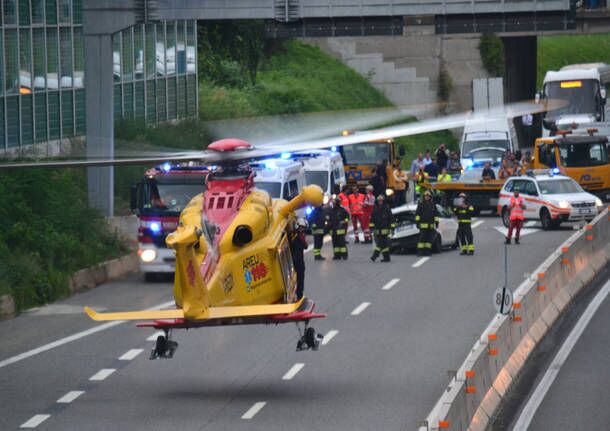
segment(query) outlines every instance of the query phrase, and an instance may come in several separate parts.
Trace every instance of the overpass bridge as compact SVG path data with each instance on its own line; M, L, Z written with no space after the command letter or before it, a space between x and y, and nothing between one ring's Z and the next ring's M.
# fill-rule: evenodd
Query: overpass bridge
M85 61L87 155L92 158L110 158L114 156L113 91L113 67L112 34L136 24L153 21L188 19L206 20L255 19L268 20L267 31L270 37L333 36L383 34L402 34L405 25L432 18L437 33L453 33L495 31L532 31L567 30L574 27L574 13L573 0L83 0L83 26ZM113 215L113 168L88 168L89 199L91 204L109 215Z

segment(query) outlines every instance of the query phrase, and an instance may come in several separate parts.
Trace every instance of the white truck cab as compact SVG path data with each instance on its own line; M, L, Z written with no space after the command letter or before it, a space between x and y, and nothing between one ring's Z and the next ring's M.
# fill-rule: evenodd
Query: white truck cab
M255 174L254 180L256 188L267 191L272 199L281 199L290 200L301 192L306 183L305 178L305 170L301 162L289 159L280 159L263 160L256 163L252 163L251 166ZM304 217L305 213L304 208L297 211L297 217Z
M306 185L315 184L321 187L326 196L332 195L336 185L342 186L346 184L346 180L344 167L341 155L337 152L328 150L318 150L306 152L297 153L293 156L303 163L305 173Z
M523 217L527 220L540 220L543 229L546 230L558 227L562 222L583 221L593 220L603 208L601 200L595 196L584 191L578 183L571 178L563 175L555 175L552 170L536 170L528 175L508 178L500 192L498 206L498 212L502 217L504 225L508 227L510 211L508 207L510 199L517 187L526 204Z
M486 162L491 163L492 167L497 174L503 157L506 150L515 151L514 146L511 136L511 132L508 119L504 118L490 119L485 121L475 120L466 123L460 144L461 163L464 170L481 170Z

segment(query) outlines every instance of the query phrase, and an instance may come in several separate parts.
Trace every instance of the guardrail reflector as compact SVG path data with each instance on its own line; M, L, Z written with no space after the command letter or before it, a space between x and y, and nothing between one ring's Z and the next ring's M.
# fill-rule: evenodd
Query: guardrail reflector
M522 320L522 316L518 315L514 315L513 317L513 321L517 322L521 322Z
M562 264L565 265L569 265L570 262L568 258L563 258L562 260Z
M476 376L476 372L473 370L467 370L465 373L465 377L468 378L474 378Z
M562 253L568 253L569 251L569 247L562 247Z
M543 279L545 277L545 273L543 272L539 273L537 274L539 275L537 275L539 279Z
M467 392L465 393L471 394L476 393L476 387L474 386L466 386L465 391Z
M494 356L498 355L498 349L496 348L490 348L488 352L488 353L490 356Z
M540 292L544 292L546 289L547 288L543 285L539 285L538 287L537 285L537 290Z
M439 421L438 426L439 429L445 429L450 427L450 422L448 421Z
M520 309L521 307L521 302L514 302L513 304L513 308L516 309Z
M497 340L497 334L493 333L492 334L488 334L488 341L493 341Z
M590 224L587 224L585 227L586 230L592 230L593 228L594 227Z
M593 235L587 235L586 238L587 241L592 241L593 239Z

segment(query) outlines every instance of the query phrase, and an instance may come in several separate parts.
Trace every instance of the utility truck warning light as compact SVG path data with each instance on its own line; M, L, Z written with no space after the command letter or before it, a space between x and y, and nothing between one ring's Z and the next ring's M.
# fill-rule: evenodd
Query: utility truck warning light
M582 87L582 81L564 81L560 83L560 87L563 88L578 88Z

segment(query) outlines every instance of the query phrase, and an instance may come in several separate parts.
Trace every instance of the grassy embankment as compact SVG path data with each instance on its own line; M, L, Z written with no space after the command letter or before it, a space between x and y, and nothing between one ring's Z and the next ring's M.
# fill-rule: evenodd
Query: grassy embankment
M553 70L558 70L563 66L570 64L597 62L602 62L610 64L610 34L597 34L595 35L579 35L538 37L538 57L537 80L537 88L541 88L543 79L546 71Z

